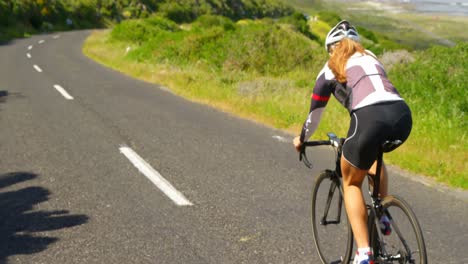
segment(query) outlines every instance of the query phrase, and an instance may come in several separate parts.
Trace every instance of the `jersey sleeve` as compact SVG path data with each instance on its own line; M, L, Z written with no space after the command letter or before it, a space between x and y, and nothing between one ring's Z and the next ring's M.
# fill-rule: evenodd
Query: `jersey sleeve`
M316 81L311 98L310 110L308 116L303 125L301 133L300 140L302 142L306 141L310 138L317 128L321 118L323 111L329 100L332 93L331 89L329 87L331 80L326 79L327 72L322 70L322 71Z

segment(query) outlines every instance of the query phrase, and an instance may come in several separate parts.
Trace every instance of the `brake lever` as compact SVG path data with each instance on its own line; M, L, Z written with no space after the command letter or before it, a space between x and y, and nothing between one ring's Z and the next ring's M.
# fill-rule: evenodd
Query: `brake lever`
M301 144L300 149L299 161L302 161L303 157L304 154L305 156L305 147L306 146L302 145Z
M299 160L303 162L306 166L307 167L310 169L314 168L313 167L313 164L309 161L305 152L305 146L303 146L305 145L301 146L301 150Z

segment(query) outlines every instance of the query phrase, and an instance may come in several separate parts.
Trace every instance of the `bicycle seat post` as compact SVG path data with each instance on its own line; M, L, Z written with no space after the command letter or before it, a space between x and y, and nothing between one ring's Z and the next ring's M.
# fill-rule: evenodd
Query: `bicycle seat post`
M381 145L378 150L377 157L377 164L376 171L373 182L374 182L373 191L372 195L373 199L379 199L380 185L380 179L383 160L383 148Z

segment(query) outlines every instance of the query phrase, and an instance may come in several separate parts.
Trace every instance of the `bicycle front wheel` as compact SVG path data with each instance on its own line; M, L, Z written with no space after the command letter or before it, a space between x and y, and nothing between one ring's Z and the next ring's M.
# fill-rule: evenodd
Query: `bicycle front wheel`
M312 224L314 241L322 263L326 264L335 263L348 263L351 255L353 238L351 228L346 213L343 201L340 179L331 171L324 171L317 179L314 187L312 199Z
M370 230L371 244L374 249L374 254L376 258L376 263L400 263L423 264L427 264L427 254L422 231L415 215L408 204L401 198L394 196L388 196L382 201L383 211L390 220L391 226L391 231L390 235L383 235L376 229L375 224ZM373 216L369 219L375 223Z

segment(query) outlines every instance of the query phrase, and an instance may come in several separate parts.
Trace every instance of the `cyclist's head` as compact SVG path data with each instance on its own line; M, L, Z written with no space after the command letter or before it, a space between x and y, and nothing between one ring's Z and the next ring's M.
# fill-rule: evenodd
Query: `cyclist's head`
M348 21L342 20L344 21L339 22L336 26L331 29L327 35L325 42L325 47L328 53L330 53L330 48L331 46L345 38L348 38L358 42L360 41L360 38L357 31L355 27L351 25Z

